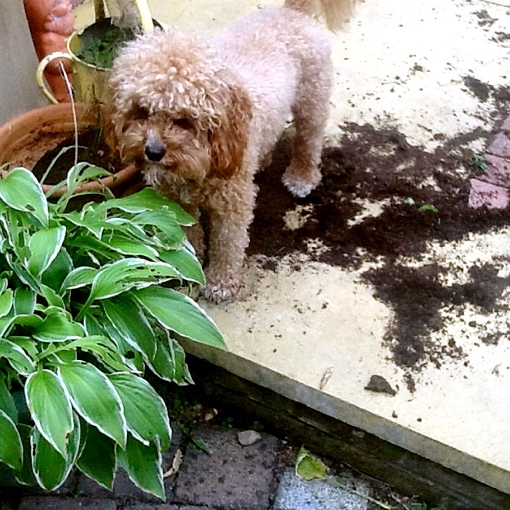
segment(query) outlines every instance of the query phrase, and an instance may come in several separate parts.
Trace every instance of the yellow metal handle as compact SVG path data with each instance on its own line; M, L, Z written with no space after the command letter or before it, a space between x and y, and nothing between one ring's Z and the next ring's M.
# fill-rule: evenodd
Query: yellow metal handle
M153 32L154 28L153 20L147 0L136 0L136 3L140 16L142 28L144 32Z
M49 101L54 104L58 104L58 102L48 87L45 81L44 77L44 73L47 66L50 63L54 60L61 58L65 58L72 61L72 57L69 53L61 52L55 52L50 54L45 57L40 61L36 71L36 81L38 85L42 92Z
M154 30L153 20L147 0L105 0L110 16L117 10L122 14L134 8L135 8L140 19L142 30L145 32L150 32ZM96 18L100 10L98 4L102 0L95 0Z

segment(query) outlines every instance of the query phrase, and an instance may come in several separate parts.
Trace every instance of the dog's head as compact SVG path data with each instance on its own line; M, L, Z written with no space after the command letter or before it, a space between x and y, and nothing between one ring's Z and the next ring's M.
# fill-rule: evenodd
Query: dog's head
M109 81L109 101L106 107L105 136L111 147L118 151L124 161L142 164L148 183L156 186L182 180L200 183L208 176L230 178L241 167L248 138L249 124L251 117L251 104L247 93L229 77L229 72L204 44L193 38L175 33L153 32L127 44L115 61Z

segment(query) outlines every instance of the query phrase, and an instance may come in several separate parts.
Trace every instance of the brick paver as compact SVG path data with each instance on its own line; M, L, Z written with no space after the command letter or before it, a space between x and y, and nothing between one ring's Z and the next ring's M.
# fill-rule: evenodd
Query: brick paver
M510 115L503 123L499 131L493 136L488 145L485 160L487 164L487 172L476 177L470 180L469 206L473 208L477 208L486 207L490 209L502 209L508 207L510 203Z
M34 497L26 497L21 499L18 510L117 510L117 506L116 502L110 499L95 499L83 497L77 498L64 498L49 496L36 496Z
M275 466L277 455L278 441L274 437L267 434L261 434L261 440L250 446L241 446L237 438L237 430L212 428L207 426L199 426L194 431L194 435L204 441L210 451L209 455L193 445L187 452L176 483L175 492L175 500L185 503L238 510L268 510L271 496L276 491L275 474Z

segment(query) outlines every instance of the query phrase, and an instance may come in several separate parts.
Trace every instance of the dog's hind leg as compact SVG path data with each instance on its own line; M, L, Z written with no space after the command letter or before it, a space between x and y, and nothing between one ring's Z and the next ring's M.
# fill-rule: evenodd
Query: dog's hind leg
M298 88L293 108L294 125L295 131L292 144L292 159L282 178L284 185L294 196L305 197L321 182L321 174L319 168L323 143L324 131L329 112L329 104L332 87L332 66L329 51L322 54L315 52L314 58L307 58L302 64L302 78Z

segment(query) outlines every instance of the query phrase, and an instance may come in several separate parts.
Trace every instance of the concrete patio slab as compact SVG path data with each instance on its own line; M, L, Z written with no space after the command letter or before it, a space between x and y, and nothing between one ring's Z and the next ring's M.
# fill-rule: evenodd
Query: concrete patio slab
M475 284L471 269L490 263L505 284L494 310L485 310L471 303L450 304L441 310L441 326L429 334L433 349L449 355L414 370L406 370L393 361L388 334L395 322L395 310L383 303L363 275L378 263L348 270L314 262L301 255L276 261L276 271L266 271L258 258L250 258L246 292L238 302L219 306L202 303L226 335L228 353L186 342L188 351L238 375L502 491L510 494L510 404L510 354L508 310L510 266L510 228L498 228L483 234L467 234L461 239L446 243L432 243L420 256L397 259L399 265L418 270L434 264L439 267L443 288ZM490 132L507 117L501 111L501 98L507 89L510 64L510 1L418 0L367 0L360 3L347 31L335 36L336 85L327 135L329 145L336 144L348 123L369 124L377 128L396 127L410 143L431 150L449 140L469 133L473 153L485 153ZM212 33L232 19L260 6L279 5L276 1L234 0L149 0L155 19L199 33ZM76 10L80 23L86 23L91 9L89 0ZM370 385L374 375L388 386ZM378 214L370 209L366 207L363 214Z

